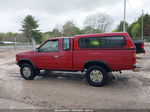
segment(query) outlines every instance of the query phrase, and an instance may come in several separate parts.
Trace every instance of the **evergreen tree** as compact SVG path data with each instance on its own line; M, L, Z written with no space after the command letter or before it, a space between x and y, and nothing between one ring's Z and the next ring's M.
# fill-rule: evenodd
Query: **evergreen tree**
M22 23L22 29L21 30L29 42L30 41L33 39L36 40L37 43L40 43L41 41L41 32L37 29L39 26L37 19L36 21L35 18L31 15L27 15L29 16L26 16Z

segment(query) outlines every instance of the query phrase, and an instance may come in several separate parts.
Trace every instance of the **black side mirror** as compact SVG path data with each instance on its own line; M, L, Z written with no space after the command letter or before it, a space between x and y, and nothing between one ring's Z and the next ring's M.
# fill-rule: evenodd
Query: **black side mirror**
M39 52L39 48L38 47L34 49L36 50L34 51Z

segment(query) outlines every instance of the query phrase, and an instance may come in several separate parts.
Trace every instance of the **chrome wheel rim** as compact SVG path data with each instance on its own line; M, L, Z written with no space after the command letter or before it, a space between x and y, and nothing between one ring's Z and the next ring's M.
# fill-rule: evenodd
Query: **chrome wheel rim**
M24 67L23 70L23 74L25 77L29 77L31 75L31 71L29 67Z
M98 70L93 70L90 74L90 79L94 82L101 82L103 79L103 74Z

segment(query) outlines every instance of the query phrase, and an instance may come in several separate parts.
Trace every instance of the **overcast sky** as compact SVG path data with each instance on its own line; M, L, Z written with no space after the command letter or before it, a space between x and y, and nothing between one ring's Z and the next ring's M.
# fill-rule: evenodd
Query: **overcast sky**
M19 29L21 29L21 22L25 17L25 16L29 14L34 16L39 22L40 26L39 28L42 32L51 31L55 26L59 25L63 25L66 21L71 20L75 22L75 24L81 28L83 28L83 22L86 17L87 16L93 13L100 12L109 14L112 18L114 22L113 27L111 28L116 28L115 27L119 22L119 21L123 19L123 6L124 0L0 0L0 32L7 32L11 31L12 32L19 32ZM130 23L135 20L136 20L139 15L141 15L142 9L144 9L144 12L150 14L150 0L128 0L127 5L127 13L126 20Z

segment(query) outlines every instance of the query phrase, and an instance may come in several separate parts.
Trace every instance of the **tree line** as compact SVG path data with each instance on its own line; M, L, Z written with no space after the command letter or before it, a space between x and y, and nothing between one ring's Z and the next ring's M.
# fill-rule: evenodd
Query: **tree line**
M26 38L26 42L30 42L30 41L34 40L38 43L42 43L41 42L46 40L51 37L56 37L65 36L69 37L75 35L85 34L96 33L115 32L122 32L123 30L123 21L120 21L119 25L113 30L111 30L113 22L113 19L108 14L102 13L95 13L86 17L86 18L83 23L83 27L82 29L77 26L74 21L68 21L63 24L65 25L58 25L51 31L46 32L42 33L39 29L38 31L39 25L38 20L37 20L31 15L27 15L21 23L22 23L22 28L19 30L23 33L14 33L10 32L6 33L0 33L0 40L8 36L9 37L24 37ZM126 21L126 30L132 38L139 37L141 37L142 16L141 15L138 19L129 25L128 21L127 23ZM144 14L143 19L144 22L143 23L144 28L143 31L144 36L150 36L150 30L149 32L150 26L150 16L147 12L147 14Z
M142 14L139 18L138 16L138 19L130 24L130 26L128 22L125 22L125 25L126 27L125 28L126 30L133 39L137 39L136 38L138 39L138 37L141 37L142 29ZM147 12L147 14L144 14L143 17L143 36L145 37L149 37L150 39L150 16ZM123 30L123 24L124 22L122 21L121 21L118 26L117 26L115 30L112 31L114 32L122 32Z

